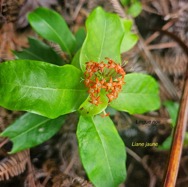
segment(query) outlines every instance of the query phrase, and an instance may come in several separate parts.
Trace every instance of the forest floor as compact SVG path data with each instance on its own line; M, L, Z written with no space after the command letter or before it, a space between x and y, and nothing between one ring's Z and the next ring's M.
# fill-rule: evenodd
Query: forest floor
M162 186L170 151L170 144L166 140L173 131L171 116L169 114L169 109L177 114L177 107L180 102L184 83L185 71L187 63L187 56L176 41L173 39L173 35L178 36L187 46L188 42L187 32L188 28L188 1L184 0L142 0L142 13L134 19L134 31L139 33L140 39L137 45L130 51L122 55L123 61L128 61L125 67L125 72L140 72L149 74L156 78L160 86L160 96L162 104L161 108L156 111L141 115L130 115L126 113L113 111L112 118L127 148L127 181L119 186L121 187L158 187ZM87 177L79 158L78 147L76 137L76 130L77 118L75 114L70 114L60 132L49 140L41 145L14 155L8 155L8 152L11 148L11 142L6 141L5 145L1 144L0 155L0 180L2 173L9 169L8 166L4 167L2 163L6 160L15 160L14 164L14 168L17 175L7 180L0 182L0 187L40 187L44 186L49 187L58 187L81 186L87 187L92 186ZM0 1L0 63L15 58L11 50L20 50L25 47L28 47L28 36L37 36L29 26L26 17L27 13L40 6L44 6L55 10L61 14L67 22L73 32L76 32L80 27L84 27L85 21L90 12L97 6L102 6L108 11L121 14L122 10L116 0L107 1L103 0L67 0L63 1L51 0L9 0L5 1ZM188 187L188 143L184 143L176 187ZM19 116L24 112L13 112L0 107L0 130L1 132ZM157 143L159 146L145 147L137 147L133 146L133 142L150 142ZM174 34L170 37L164 34L160 30L162 29ZM152 124L146 124L144 123L151 120ZM0 138L0 142L3 143L5 139ZM22 168L24 172L19 172ZM168 104L164 103L169 100Z

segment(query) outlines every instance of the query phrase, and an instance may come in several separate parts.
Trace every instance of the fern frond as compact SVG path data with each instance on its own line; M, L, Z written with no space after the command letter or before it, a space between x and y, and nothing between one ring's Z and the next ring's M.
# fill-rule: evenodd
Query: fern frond
M3 159L0 163L0 181L8 180L12 177L16 176L24 172L27 163L29 158L29 151L27 150L23 150L25 151L19 152L17 153L9 156Z

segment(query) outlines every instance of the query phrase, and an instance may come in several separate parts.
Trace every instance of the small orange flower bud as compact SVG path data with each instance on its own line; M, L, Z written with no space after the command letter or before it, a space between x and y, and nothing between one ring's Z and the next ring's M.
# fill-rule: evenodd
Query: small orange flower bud
M124 79L125 73L123 69L120 65L115 63L112 59L108 58L104 58L109 62L107 64L102 61L101 63L91 61L86 63L86 70L84 73L85 78L84 83L87 88L88 88L88 92L90 96L90 102L95 105L97 105L101 104L100 97L100 95L101 89L105 90L107 96L110 102L118 97L118 95L121 90L124 83Z
M99 106L97 105L101 104L100 97L99 96L97 97L91 97L90 103L91 102L93 104Z

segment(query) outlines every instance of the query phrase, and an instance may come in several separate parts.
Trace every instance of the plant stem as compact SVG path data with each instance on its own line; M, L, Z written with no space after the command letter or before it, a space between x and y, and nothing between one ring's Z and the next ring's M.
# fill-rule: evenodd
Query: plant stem
M180 108L177 121L177 124L174 132L172 145L170 154L169 161L167 169L166 174L163 185L165 187L174 187L176 182L179 166L180 161L181 157L184 139L188 118L188 68L187 68L185 81L184 85L184 89L180 105Z

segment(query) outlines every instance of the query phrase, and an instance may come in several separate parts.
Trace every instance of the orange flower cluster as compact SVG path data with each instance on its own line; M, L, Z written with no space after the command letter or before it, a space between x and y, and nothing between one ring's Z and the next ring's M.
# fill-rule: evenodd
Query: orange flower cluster
M99 62L101 63L91 61L86 63L86 70L84 74L85 76L84 84L85 82L86 87L88 87L88 91L90 96L90 102L95 105L99 105L101 103L100 96L100 92L103 88L104 89L108 98L108 102L110 102L118 97L118 95L121 90L124 83L124 80L125 72L122 67L118 64L115 63L112 59L106 58L108 62L109 63Z

